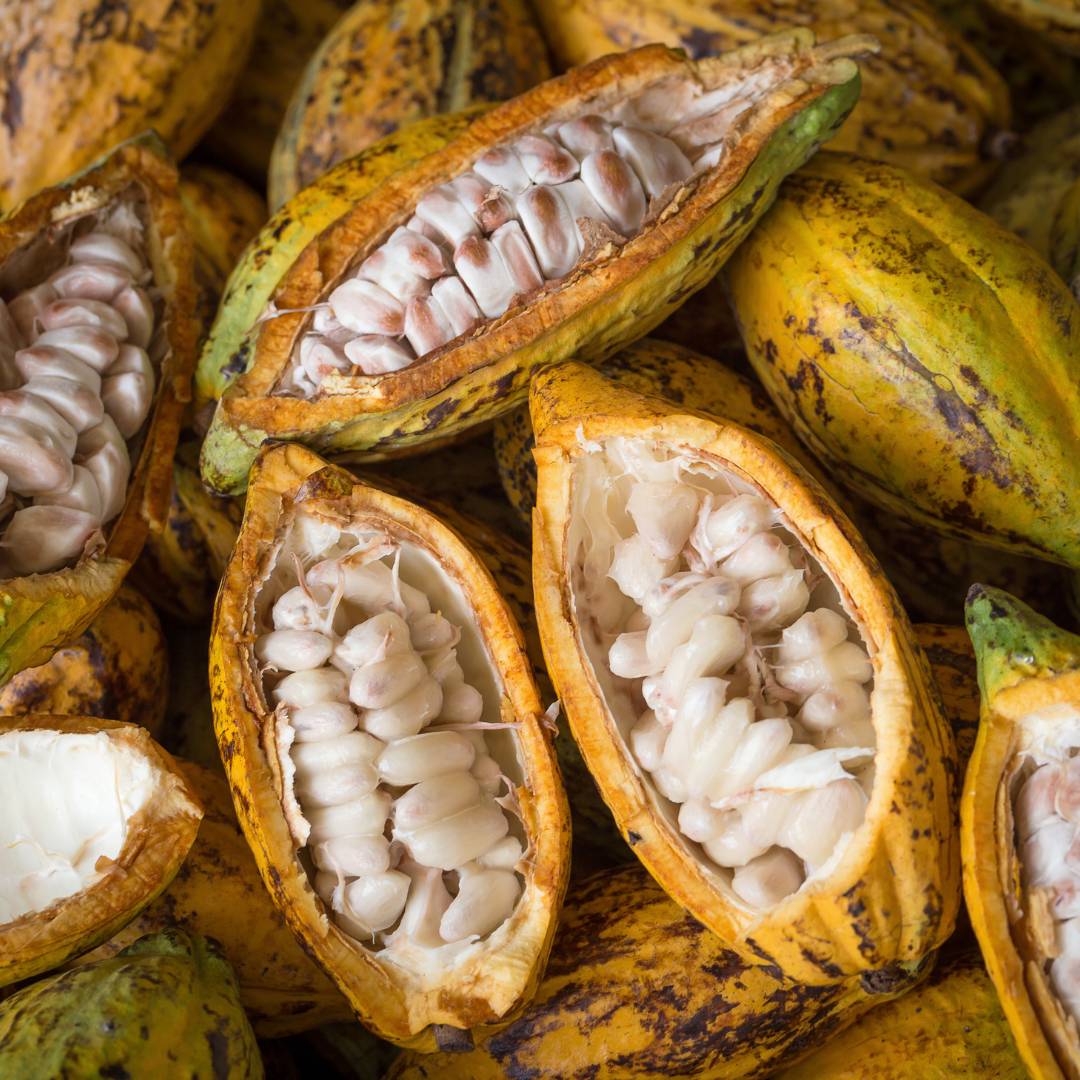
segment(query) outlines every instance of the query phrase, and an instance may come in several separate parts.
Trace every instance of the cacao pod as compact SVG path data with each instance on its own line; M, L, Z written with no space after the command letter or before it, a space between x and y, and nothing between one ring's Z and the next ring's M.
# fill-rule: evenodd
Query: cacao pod
M503 1019L532 995L549 950L566 881L569 841L566 803L519 629L486 568L453 530L419 507L366 485L299 446L265 450L253 470L242 528L216 604L210 664L215 726L237 813L267 888L293 931L336 983L367 1026L390 1041L426 1047ZM392 812L396 855L388 854L384 835L391 803L386 784L401 792ZM357 753L364 759L339 776L334 755ZM326 643L350 678L336 668L319 667ZM455 908L442 878L451 871L460 879ZM293 641L318 647L304 659L291 651ZM461 945L462 926L477 926L473 945ZM320 868L312 884L300 853ZM519 817L518 833L509 836L507 812Z
M653 0L550 0L537 8L555 58L566 67L615 51L654 41L684 49L694 58L720 53L793 25L808 27L822 40L846 33L870 33L882 42L882 52L861 64L863 87L859 103L834 140L834 147L904 166L964 193L978 188L996 168L992 139L1011 124L1009 89L998 72L920 0L765 0L663 3Z
M792 979L818 984L857 974L884 988L913 968L951 933L959 901L959 872L951 796L955 792L956 754L927 665L898 600L859 537L826 493L775 444L743 428L624 390L583 365L564 364L536 375L530 396L539 476L532 551L537 614L547 665L579 747L624 837L667 893L730 946L757 963L774 964ZM849 683L874 683L872 700Z
M169 673L168 654L161 625L151 605L136 590L124 584L79 639L55 652L45 664L19 672L0 692L0 716L39 714L80 715L107 718L144 726L153 738L160 740L164 723Z
M1075 454L1080 407L1080 309L1060 279L1019 239L944 190L888 165L829 153L790 179L771 213L737 254L726 276L751 363L779 410L807 447L854 490L885 510L953 536L1080 567L1080 530L1072 494L1080 488L1080 458Z
M809 32L791 32L697 64L658 46L607 58L529 91L474 121L461 136L411 166L401 167L283 266L267 308L240 322L227 298L202 360L210 384L227 371L243 370L220 397L202 452L202 476L209 487L224 494L239 492L258 447L269 439L301 440L327 452L374 460L443 442L511 408L523 398L533 368L572 353L595 360L645 332L712 276L766 207L780 179L826 139L857 93L857 71L850 55L868 47L861 37L813 47ZM641 181L615 149L582 152L585 164L541 131L560 121L573 145L601 145L617 137L646 179ZM629 115L642 124L644 110L698 157L698 172L673 140L650 129L613 128L609 117ZM407 314L398 297L370 280L348 276L359 261L363 275L376 274L390 290L420 290L408 302L409 342L399 341ZM682 136L672 127L671 94L699 102L676 117L703 111ZM459 189L488 227L502 220L496 248L455 193ZM454 247L455 275L432 281L447 269L446 254L421 228ZM400 258L418 259L428 279L391 269ZM542 179L564 178L571 188L532 183L522 160ZM689 141L729 132L708 151ZM501 192L516 169L516 204ZM752 102L737 97L753 68ZM473 165L502 181L484 181L469 172ZM643 182L656 194L647 218ZM575 218L565 198L582 199ZM568 179L583 167L590 183ZM710 110L730 107L739 118ZM609 200L612 217L596 201Z
M987 5L1011 21L1043 37L1055 47L1074 55L1080 55L1080 4L1075 0L984 0Z
M75 963L81 965L112 957L141 937L175 926L187 933L213 939L235 973L240 1000L257 1034L262 1038L287 1035L351 1016L347 1003L335 986L300 948L264 886L234 814L229 789L225 779L200 766L179 761L180 770L206 810L193 846L169 887L122 930Z
M1002 590L973 585L967 602L967 625L975 649L981 697L981 720L974 751L966 772L961 807L964 890L969 914L991 977L1021 1055L1032 1076L1040 1079L1074 1077L1080 1073L1080 1047L1077 1042L1076 947L1071 940L1070 922L1078 891L1067 852L1072 840L1072 800L1076 790L1074 751L1080 731L1080 637L1059 628Z
M916 623L914 627L916 639L925 654L933 672L935 684L941 696L945 716L949 723L954 737L960 769L964 770L972 753L979 724L978 690L976 664L969 637L962 626Z
M113 958L58 974L27 986L0 1005L0 1072L32 1080L79 1076L130 1077L173 1075L229 1080L261 1080L264 1074L254 1034L239 1002L235 976L212 942L172 929L140 939Z
M5 396L4 457L0 465L9 489L4 505L6 520L0 588L0 686L23 668L43 663L57 647L80 636L113 595L141 549L148 531L160 527L168 504L172 460L184 405L189 398L194 350L192 256L176 191L176 174L155 137L144 137L122 145L94 168L34 197L0 221L0 279L9 302L3 307L0 352L5 386L18 388ZM153 280L156 308L139 285L126 284L113 300L125 313L98 300L84 300L85 275L130 283L138 267ZM80 248L66 251L76 229ZM71 325L72 317L100 326ZM55 328L39 334L42 319ZM138 348L135 334L151 349ZM27 454L34 464L19 467Z
M519 1019L469 1053L403 1054L386 1080L497 1080L509 1076L557 1076L566 1080L600 1076L617 1080L645 1077L707 1077L718 1080L763 1076L830 1039L880 999L854 978L823 985L800 985L773 965L755 965L728 948L666 896L638 865L598 874L575 884L566 906L548 968L535 999ZM904 993L922 973L893 986L888 994Z
M179 868L195 837L203 811L170 757L139 726L91 717L38 715L0 719L4 808L0 821L7 861L0 907L0 986L47 971L108 938L165 889Z
M456 112L476 102L497 101L513 97L552 75L544 44L524 0L469 0L465 4L441 0L416 0L391 7L376 0L358 0L334 26L309 61L296 87L274 146L269 169L269 202L275 209L343 159L348 158L409 123L437 113Z
M893 1080L980 1080L991 1076L999 1080L1026 1080L1027 1072L1013 1042L1007 1023L977 949L949 944L926 980L901 998L871 1010L809 1057L777 1074L777 1080L866 1080L886 1076Z
M0 142L0 209L6 210L86 166L124 140L153 127L178 159L188 153L213 121L241 69L260 10L259 0L231 0L227 3L201 3L196 0L177 0L168 4L145 0L89 8L82 0L50 0L45 4L13 4L6 8L1 25L8 62L0 79L6 117Z
M1001 224L1027 240L1058 272L1076 293L1080 286L1080 175L1080 106L1075 106L1039 123L1025 138L1023 155L1005 165L996 181L980 201L981 208Z

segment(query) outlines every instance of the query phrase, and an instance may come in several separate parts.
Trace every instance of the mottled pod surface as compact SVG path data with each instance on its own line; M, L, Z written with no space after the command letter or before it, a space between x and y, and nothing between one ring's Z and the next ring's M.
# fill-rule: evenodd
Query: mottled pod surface
M369 486L300 447L284 446L261 454L248 492L244 522L219 595L211 644L215 726L241 824L270 893L294 933L333 979L368 1027L396 1042L433 1049L438 1041L506 1020L532 996L550 948L568 870L569 836L566 803L520 630L488 570L455 531L418 506Z
M1023 241L953 195L892 166L832 153L819 156L786 184L773 210L727 267L727 281L751 362L774 402L805 445L846 483L879 507L958 537L1073 566L1080 565L1078 426L1080 422L1080 309L1063 282Z
M746 429L624 390L584 366L567 363L537 376L530 396L539 476L533 550L537 613L547 665L586 763L632 849L672 897L740 953L812 984L858 974L882 989L912 970L951 933L959 899L958 843L952 823L957 763L928 666L898 600L857 534L825 492L774 444Z
M0 17L0 37L4 39L6 59L0 81L3 121L0 125L0 209L9 210L26 198L80 170L119 143L152 127L178 158L190 151L220 111L241 71L260 9L259 0L138 0L90 5L78 0L47 0L41 3L7 3Z
M1044 38L1055 47L1074 55L1080 55L1080 4L1075 0L986 0L987 5L1019 26L1029 30Z
M275 209L340 161L353 156L403 126L433 114L456 112L478 102L496 102L513 97L552 75L544 42L524 0L413 0L392 6L376 0L356 2L324 38L297 84L276 140L269 171L269 201Z
M201 362L200 385L221 394L202 452L202 478L222 494L242 490L252 458L267 439L299 440L325 452L375 459L430 446L463 432L521 402L534 367L571 353L596 360L650 329L716 272L770 202L781 179L826 140L854 102L859 81L853 58L874 45L859 36L816 45L809 31L792 31L698 63L657 45L604 59L535 88L476 119L463 133L419 161L391 151L399 137L383 144L383 162L365 173L351 205L304 247L268 257L256 283L243 263L234 275L236 308L227 295ZM318 198L321 181L295 197L305 206ZM295 210L286 205L280 225L286 230Z

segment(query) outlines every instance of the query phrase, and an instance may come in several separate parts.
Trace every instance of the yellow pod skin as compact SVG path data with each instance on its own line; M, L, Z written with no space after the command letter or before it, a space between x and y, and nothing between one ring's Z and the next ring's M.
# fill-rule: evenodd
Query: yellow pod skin
M1011 21L1045 39L1056 48L1073 55L1080 55L1080 7L1075 0L987 0L987 5Z

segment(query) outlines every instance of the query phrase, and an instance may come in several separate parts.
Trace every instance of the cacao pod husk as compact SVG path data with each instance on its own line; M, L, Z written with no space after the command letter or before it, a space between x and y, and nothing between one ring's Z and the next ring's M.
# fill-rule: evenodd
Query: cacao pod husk
M195 1077L219 1077L223 1080L261 1080L264 1074L255 1038L239 1001L235 976L212 942L172 929L140 939L116 956L33 983L0 1004L0 1069L7 1075L43 1080L64 1076L145 1076L173 1074Z
M916 0L863 0L855 5L843 0L755 0L665 3L647 0L552 0L537 7L555 59L566 67L652 41L683 48L694 58L723 52L779 30L796 26L810 27L821 40L843 33L868 33L882 41L882 52L861 64L863 88L858 105L831 144L836 148L905 166L963 193L977 189L997 168L993 137L1011 126L1009 91L1000 74L926 5Z
M979 711L976 663L970 639L962 626L922 623L914 623L915 637L925 654L933 672L935 684L941 696L944 714L950 725L954 738L960 770L965 768L972 754L979 724Z
M1044 38L1053 46L1073 55L1080 55L1080 7L1075 0L985 0L987 6L1021 27L1031 31Z
M1080 1058L1076 1022L1058 998L1050 980L1049 963L1058 953L1052 908L1054 884L1047 890L1029 882L1014 802L1029 772L1025 764L1069 760L1080 707L1080 637L1056 626L1004 591L976 584L968 592L967 623L977 660L981 707L980 725L974 751L966 772L961 806L962 848L965 900L979 945L1019 1051L1032 1077L1057 1080L1080 1075Z
M439 0L417 0L390 8L377 0L360 0L334 25L309 61L295 89L274 145L269 167L268 192L270 205L276 209L339 162L353 156L403 126L437 113L456 112L478 102L495 102L511 98L552 75L545 46L525 0L469 0L465 4Z
M127 139L153 127L177 159L187 154L214 120L242 67L260 11L260 0L235 0L215 5L186 0L165 4L142 0L90 10L79 0L52 0L46 5L12 5L3 16L3 36L10 59L0 81L7 110L0 150L0 210L7 211L30 196L63 180Z
M617 1080L645 1077L706 1077L721 1080L764 1076L836 1035L879 1000L855 978L819 985L800 985L775 966L754 964L732 951L670 899L637 865L597 874L573 886L541 989L524 1014L506 1029L466 1053L402 1054L386 1080L490 1080L517 1075L557 1076L571 1080L602 1076ZM905 993L929 968L929 962L919 972L891 988L889 995Z
M1024 242L946 191L888 165L831 153L818 158L787 184L773 209L727 270L727 281L751 363L781 413L807 447L851 488L887 511L953 536L1068 565L1080 566L1080 530L1072 495L1080 486L1075 448L1080 417L1080 308L1056 274Z
M171 757L152 741L147 731L139 726L92 717L37 715L0 718L0 734L33 731L55 733L58 740L69 734L101 734L118 752L129 753L141 760L152 775L154 790L148 800L127 819L121 849L114 860L96 868L98 876L82 889L37 910L31 910L0 927L0 987L48 971L109 938L168 887L194 841L203 810ZM64 806L54 790L49 811L58 816L80 813L80 802ZM9 826L21 838L32 828L16 821ZM0 1033L0 1059L3 1055L4 1038ZM5 842L12 846L14 835Z
M113 719L145 727L153 738L160 741L163 733L169 675L169 657L162 628L153 608L137 590L124 584L79 639L55 652L45 664L19 672L0 692L0 715L10 716L34 714L79 715Z
M173 455L190 386L195 347L192 252L177 194L177 174L155 136L144 136L121 145L99 164L61 184L39 193L0 221L0 264L22 248L65 223L130 196L134 189L146 203L149 235L148 254L155 284L164 297L168 348L156 380L155 402L142 429L129 444L133 465L124 508L108 530L102 545L86 550L75 565L47 573L8 578L0 583L0 686L24 668L44 663L56 648L80 636L115 593L139 553L149 532L160 528L167 513Z
M241 1003L259 1038L281 1037L352 1016L345 999L331 981L300 948L264 886L236 818L225 778L200 766L180 761L179 769L204 806L205 813L188 856L168 888L125 927L98 948L78 959L78 966L112 957L140 938L172 927L214 940L234 971Z
M545 370L534 378L530 406L536 437L538 492L534 515L533 568L539 626L548 668L580 749L620 829L640 859L668 894L731 947L756 963L774 964L790 978L817 985L855 974L883 987L913 968L946 939L953 928L959 901L958 849L953 820L957 773L954 747L927 664L899 602L858 534L822 488L775 444L737 425L629 392L580 364L565 364ZM875 686L871 707L877 737L875 785L864 816L849 845L810 890L795 891L766 911L744 905L725 889L716 871L671 823L670 813L631 754L583 641L572 567L581 556L570 525L582 530L571 494L581 475L574 466L607 439L622 437L660 445L744 478L785 516L786 526L838 588L848 611L856 616L873 659Z
M215 728L238 817L267 887L296 937L332 978L366 1026L388 1040L429 1050L466 1030L497 1024L528 1001L538 981L550 947L566 882L569 853L568 813L549 735L541 725L542 707L525 654L522 634L488 570L457 533L418 506L368 486L301 447L288 445L264 450L253 471L241 531L219 593L211 641L210 669ZM274 714L265 702L261 669L254 658L255 596L273 568L276 549L269 546L296 506L322 510L362 529L364 521L422 547L466 596L492 667L502 685L502 714L518 723L517 744L524 780L515 790L530 855L524 874L527 885L501 937L444 971L417 972L401 964L385 962L329 920L301 862L285 809L286 785L278 770Z
M610 57L539 86L475 120L464 134L407 168L396 155L397 172L364 197L293 258L274 261L281 277L270 281L272 307L241 313L251 296L233 306L227 297L200 365L207 388L241 370L223 391L202 449L202 476L209 487L223 494L240 492L257 448L267 440L300 440L323 452L372 460L434 446L508 410L522 400L533 368L570 354L596 360L649 330L712 276L766 207L779 180L825 140L855 98L858 74L849 55L868 47L860 38L813 47L808 33L794 32L764 40L722 58L693 63L659 46ZM802 74L742 114L730 148L719 164L678 190L652 223L622 247L606 241L554 285L426 355L425 361L383 376L329 374L311 400L273 392L290 367L294 347L309 322L310 306L358 260L379 244L429 189L466 171L480 154L563 115L581 111L587 103L601 110L667 78L738 83L749 67L765 64L775 74L779 56ZM315 199L320 183L296 198ZM242 285L246 274L243 263L232 279Z

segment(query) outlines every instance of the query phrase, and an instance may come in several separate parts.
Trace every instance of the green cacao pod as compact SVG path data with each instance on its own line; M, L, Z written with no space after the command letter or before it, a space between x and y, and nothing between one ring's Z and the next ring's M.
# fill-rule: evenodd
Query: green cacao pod
M1076 452L1080 414L1080 308L1064 284L1028 245L958 198L895 167L837 154L822 155L788 182L775 206L733 260L726 277L751 363L778 408L807 447L850 486L882 508L951 535L1080 567L1080 456Z
M30 984L0 1004L0 1073L23 1080L52 1080L57 1077L127 1077L174 1076L259 1080L264 1074L254 1034L240 1004L235 976L213 943L172 928L141 939L111 958Z

